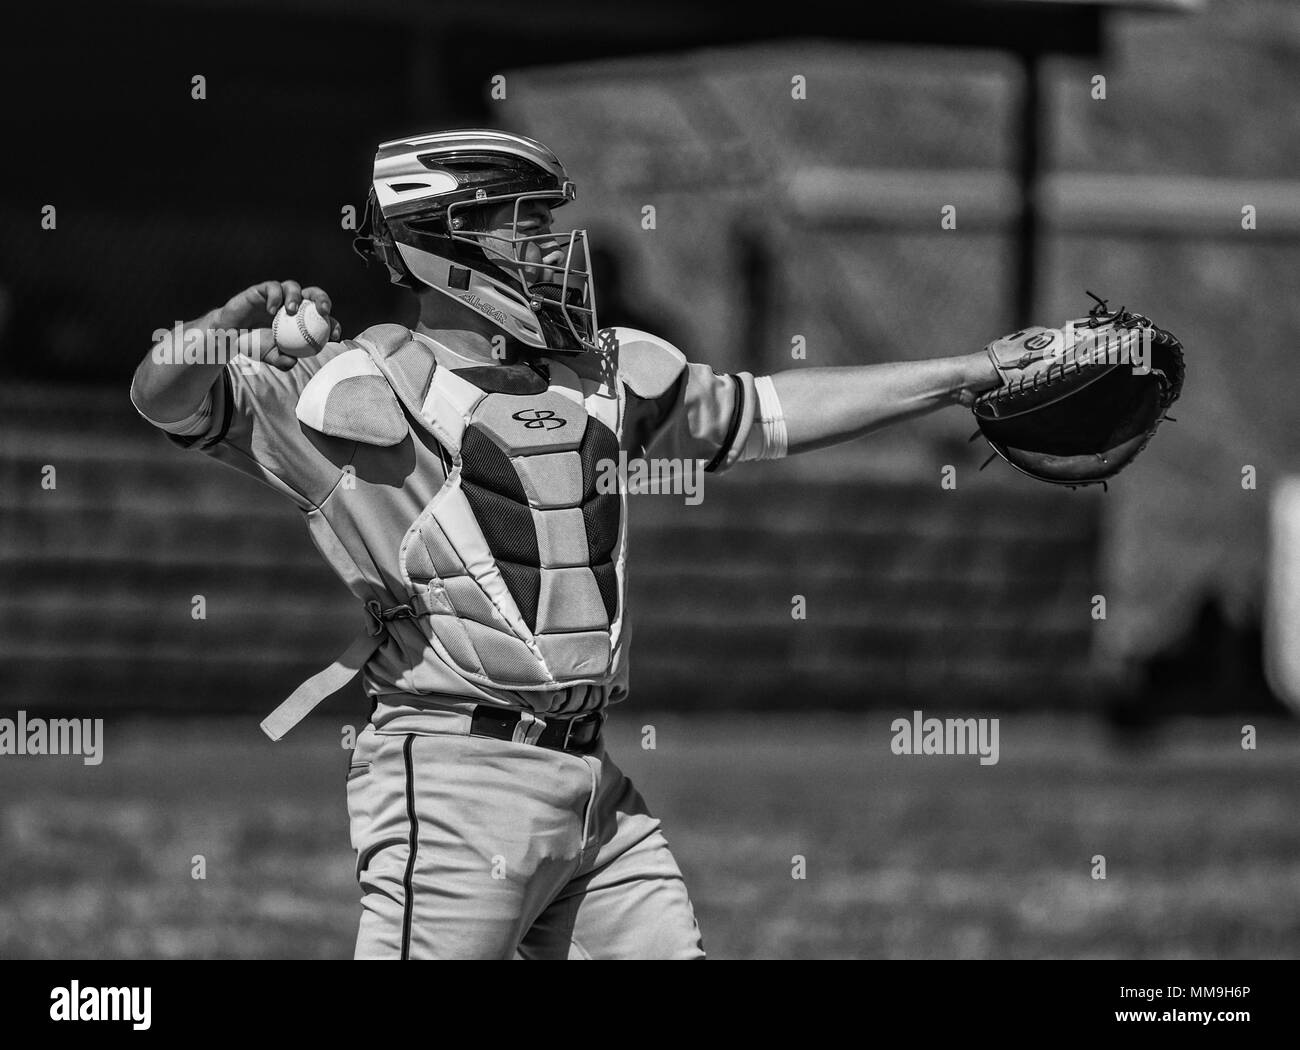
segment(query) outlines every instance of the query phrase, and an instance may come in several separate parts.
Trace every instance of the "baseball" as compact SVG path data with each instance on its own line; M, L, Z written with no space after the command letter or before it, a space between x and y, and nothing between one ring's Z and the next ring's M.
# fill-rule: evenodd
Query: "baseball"
M276 348L288 356L297 357L311 356L321 351L329 340L331 329L331 321L320 313L314 302L305 298L300 304L295 314L290 314L282 306L273 319L272 330Z

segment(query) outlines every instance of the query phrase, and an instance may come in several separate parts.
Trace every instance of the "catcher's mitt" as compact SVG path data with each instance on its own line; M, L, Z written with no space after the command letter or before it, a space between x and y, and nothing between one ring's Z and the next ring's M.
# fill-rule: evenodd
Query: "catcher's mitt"
M1107 311L1106 302L1088 293L1097 303L1087 317L1068 322L1061 328L1031 327L996 340L986 348L1004 384L977 397L972 408L981 432L999 456L1018 470L1041 481L1074 486L1102 483L1116 474L1142 451L1180 392L1185 374L1180 341L1145 317L1125 310Z

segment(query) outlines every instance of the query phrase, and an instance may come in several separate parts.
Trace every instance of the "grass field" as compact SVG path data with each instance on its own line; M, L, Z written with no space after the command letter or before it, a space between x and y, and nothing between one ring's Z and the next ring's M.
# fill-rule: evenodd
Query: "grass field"
M611 751L660 815L692 890L706 946L714 957L1294 957L1300 953L1300 731L1291 723L1260 721L1258 750L1240 749L1240 721L1175 722L1140 744L1121 745L1092 719L1015 716L1002 718L1000 763L982 768L974 757L903 757L890 754L889 717L659 717L625 707L610 721ZM0 957L324 958L349 956L358 912L343 797L346 762L335 726L310 723L277 746L267 742L251 717L237 722L109 722L102 766L86 767L76 758L0 757ZM644 724L656 726L656 750L639 748ZM1106 857L1107 879L1089 877L1096 853ZM791 878L793 856L806 857L806 879ZM190 877L195 854L206 860L206 880Z

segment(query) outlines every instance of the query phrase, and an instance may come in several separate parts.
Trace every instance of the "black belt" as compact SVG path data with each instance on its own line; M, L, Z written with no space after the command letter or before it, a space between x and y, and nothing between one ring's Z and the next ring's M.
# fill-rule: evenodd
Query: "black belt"
M591 712L586 714L567 718L545 719L545 727L538 736L529 740L533 745L569 752L581 752L591 750L599 741L604 720L604 712ZM470 735L503 740L513 740L523 716L521 712L512 709L480 704L475 707L471 717Z

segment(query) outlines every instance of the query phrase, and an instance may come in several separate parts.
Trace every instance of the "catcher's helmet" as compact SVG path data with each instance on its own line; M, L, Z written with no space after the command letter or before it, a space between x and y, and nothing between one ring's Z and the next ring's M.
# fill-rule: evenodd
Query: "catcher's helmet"
M519 235L520 203L537 199L552 209L576 198L576 189L557 157L544 145L522 136L490 130L456 130L385 142L377 150L365 218L355 245L363 257L375 257L386 265L394 282L415 290L423 284L447 295L491 321L511 337L531 347L574 352L596 350L597 321L586 231ZM479 208L514 203L509 238L478 230ZM531 242L562 249L564 263L551 265L523 258ZM530 281L529 271L541 277Z

